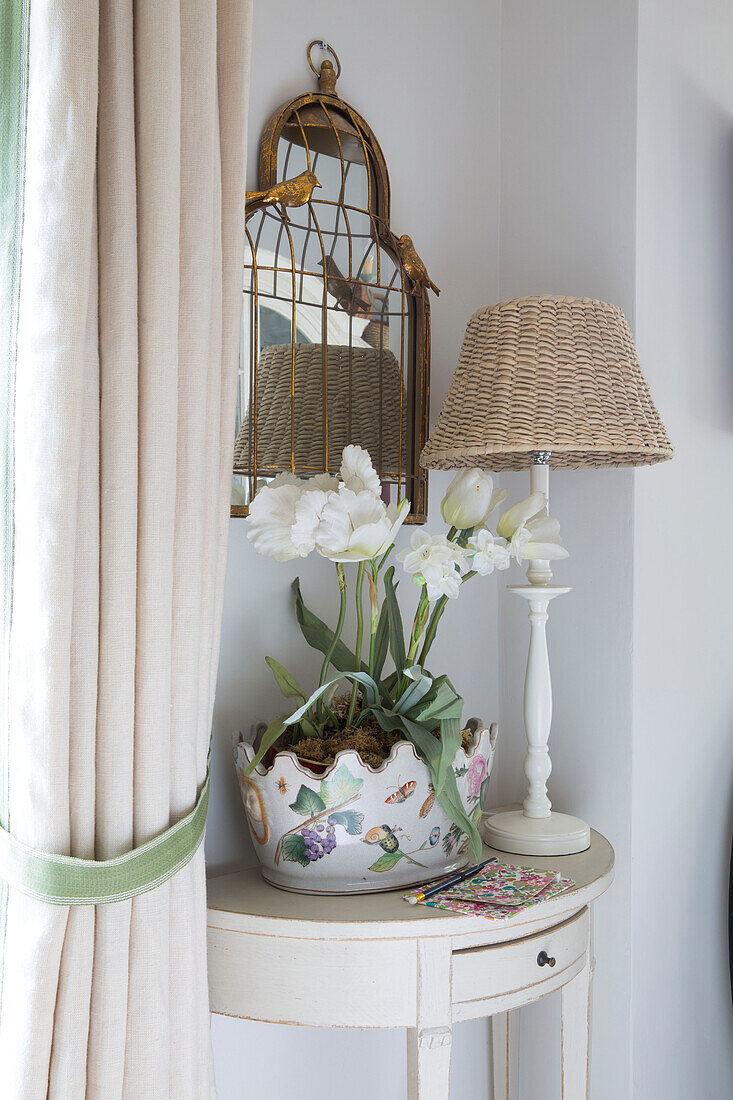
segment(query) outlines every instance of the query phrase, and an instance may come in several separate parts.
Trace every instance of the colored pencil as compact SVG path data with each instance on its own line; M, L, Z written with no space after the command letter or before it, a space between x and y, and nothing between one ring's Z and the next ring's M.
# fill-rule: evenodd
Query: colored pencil
M433 897L439 893L454 886L477 874L487 866L498 861L495 856L488 859L461 872L455 873L429 889L429 890L407 898L408 903L413 905Z

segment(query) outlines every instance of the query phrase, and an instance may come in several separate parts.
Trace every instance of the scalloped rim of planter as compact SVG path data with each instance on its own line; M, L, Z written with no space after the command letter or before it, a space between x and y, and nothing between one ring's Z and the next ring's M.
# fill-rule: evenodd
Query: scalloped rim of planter
M291 759L296 769L311 779L321 780L327 777L338 765L341 757L345 755L357 756L362 766L375 775L381 773L392 763L403 746L411 750L414 757L418 762L424 764L424 760L418 755L412 742L403 739L394 743L387 758L376 768L363 761L357 749L353 748L340 749L336 754L332 763L323 766L325 770L321 772L314 772L306 764L302 763L292 749L284 749L277 751L270 767L264 767L260 761L251 772L264 778L275 769L275 761L284 757ZM473 717L466 722L464 728L471 728L474 735L474 742L468 751L459 746L458 752L463 752L468 761L472 758L478 746L481 732L489 730L491 748L495 745L497 723L484 724L480 719ZM241 732L234 735L240 742L254 752L253 743L243 740Z

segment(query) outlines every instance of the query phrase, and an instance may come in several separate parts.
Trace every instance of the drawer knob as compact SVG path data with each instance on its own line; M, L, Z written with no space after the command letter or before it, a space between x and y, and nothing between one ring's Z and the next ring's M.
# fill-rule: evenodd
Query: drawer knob
M548 956L548 954L543 950L538 954L537 961L538 965L542 967L543 966L549 965L550 967L554 967L556 963L555 957Z

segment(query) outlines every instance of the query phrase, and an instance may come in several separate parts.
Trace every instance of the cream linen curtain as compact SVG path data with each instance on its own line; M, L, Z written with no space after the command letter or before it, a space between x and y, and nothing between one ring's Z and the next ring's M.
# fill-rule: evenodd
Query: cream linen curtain
M3 825L21 841L51 852L107 860L150 839L190 811L205 776L222 605L239 337L250 0L5 0L0 16L0 161L0 386L5 415L1 430L3 646L0 655L0 809ZM166 885L122 903L68 908L40 903L11 887L0 898L0 1096L5 1100L51 1098L198 1098L212 1095L205 943L204 849Z

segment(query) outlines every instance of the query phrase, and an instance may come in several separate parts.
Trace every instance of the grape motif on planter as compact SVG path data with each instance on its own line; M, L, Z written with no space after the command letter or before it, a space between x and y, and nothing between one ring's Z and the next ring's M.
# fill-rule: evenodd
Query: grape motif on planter
M329 817L327 825L317 824L314 829L305 827L301 829L300 834L304 839L306 854L310 862L317 860L328 854L335 849L337 845L334 824Z
M282 835L277 845L274 860L276 866L281 859L298 863L305 868L334 851L337 845L336 827L342 827L349 835L360 835L362 830L363 814L346 808L359 799L363 780L353 776L345 765L341 765L331 777L322 779L317 789L301 784L297 796L288 808L308 820L299 823Z

